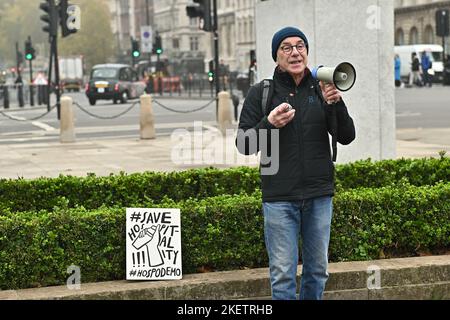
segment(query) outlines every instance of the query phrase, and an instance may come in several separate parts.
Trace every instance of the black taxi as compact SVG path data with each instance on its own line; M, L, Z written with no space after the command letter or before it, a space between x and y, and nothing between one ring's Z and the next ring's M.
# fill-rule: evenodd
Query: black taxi
M131 66L123 64L101 64L93 66L89 81L86 85L86 94L89 100L90 105L95 105L97 100L113 100L114 103L120 102L125 104L130 99L137 98L143 94L146 86L144 81L140 81L137 73Z

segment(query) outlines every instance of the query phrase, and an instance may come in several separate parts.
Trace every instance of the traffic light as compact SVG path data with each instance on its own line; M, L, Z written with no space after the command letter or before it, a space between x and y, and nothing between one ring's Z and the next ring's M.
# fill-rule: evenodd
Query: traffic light
M163 50L162 45L162 40L160 35L156 35L155 38L154 53L158 54L158 55L162 54Z
M440 37L445 37L449 36L449 10L444 9L442 10L437 10L436 13L436 35Z
M35 50L32 46L31 40L27 40L25 43L25 59L29 61L34 60L35 58Z
M202 31L203 30L208 32L213 31L213 25L211 15L211 0L193 0L193 3L187 5L186 8L187 15L191 18L193 18L197 17L201 19L202 19L203 23Z
M53 37L57 35L58 13L54 0L47 0L46 2L42 2L40 5L40 9L44 11L46 13L43 15L41 15L40 20L44 21L47 25L46 25L41 29L45 32L50 34L48 35Z
M73 25L76 19L75 12L76 9L72 10L75 7L69 4L67 0L60 0L59 7L60 24L62 32L62 37L66 37L72 34L77 32L77 29L74 27L69 28L68 24Z
M212 83L214 80L214 60L210 60L209 63L209 64L208 81Z
M139 42L136 40L132 39L132 54L133 58L137 58L140 57Z

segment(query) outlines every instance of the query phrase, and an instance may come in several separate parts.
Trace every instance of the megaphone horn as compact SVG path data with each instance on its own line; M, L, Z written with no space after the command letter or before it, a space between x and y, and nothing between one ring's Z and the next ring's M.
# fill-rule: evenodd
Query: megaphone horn
M355 83L356 79L356 71L353 65L347 62L342 62L336 68L326 67L322 65L315 67L312 71L312 75L315 79L329 83L333 83L339 91L347 91L351 89Z

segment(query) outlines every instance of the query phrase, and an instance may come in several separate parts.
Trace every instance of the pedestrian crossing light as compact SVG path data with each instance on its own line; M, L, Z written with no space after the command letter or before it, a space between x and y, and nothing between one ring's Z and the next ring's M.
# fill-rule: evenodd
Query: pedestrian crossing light
M211 84L214 80L214 62L215 61L211 60L209 62L209 66L208 79L210 83L211 81Z

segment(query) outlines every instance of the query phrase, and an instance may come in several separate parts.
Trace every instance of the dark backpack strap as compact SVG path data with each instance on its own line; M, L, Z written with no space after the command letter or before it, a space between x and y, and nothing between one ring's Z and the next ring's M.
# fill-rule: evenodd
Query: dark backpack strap
M272 84L273 80L269 79L264 79L261 83L262 87L263 85L261 104L262 112L263 116L265 116L269 106L268 105L271 101L273 93L273 86Z
M332 138L332 161L336 163L337 155L337 134L338 128L337 121L337 117L335 108L333 106L331 113L330 130ZM314 81L314 85L316 92L322 101L322 103L326 103L326 102L322 94L322 91L319 84L319 81L315 80L312 81Z
M332 161L335 162L336 162L337 156L337 129L338 131L337 122L337 117L335 108L333 106L332 111L332 130L331 128L332 134L332 148L333 152Z

